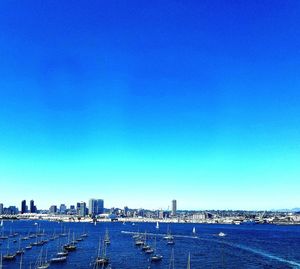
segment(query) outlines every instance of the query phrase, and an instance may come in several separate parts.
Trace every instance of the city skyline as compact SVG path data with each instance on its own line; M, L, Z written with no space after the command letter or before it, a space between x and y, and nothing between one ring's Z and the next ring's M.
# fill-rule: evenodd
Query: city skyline
M298 33L300 2L273 1L261 3L253 1L236 2L216 1L172 1L156 2L80 1L72 6L66 2L55 3L49 0L38 2L18 1L18 5L5 1L1 2L0 71L0 200L19 205L21 200L36 200L41 208L59 201L68 204L79 199L88 202L89 198L99 196L107 202L107 206L156 209L168 207L175 196L183 209L274 209L299 207L300 103L299 78L298 74L300 37Z

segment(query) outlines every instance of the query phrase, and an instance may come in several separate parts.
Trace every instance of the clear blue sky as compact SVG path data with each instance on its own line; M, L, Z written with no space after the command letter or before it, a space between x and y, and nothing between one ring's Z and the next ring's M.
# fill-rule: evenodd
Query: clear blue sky
M160 208L167 208L173 199L178 199L178 209L244 208L251 209L288 208L299 206L300 170L300 1L282 1L186 1L172 0L158 1L62 1L36 0L32 1L0 1L0 200L6 204L19 204L22 199L35 199L39 208L62 203L70 204L93 197L105 199L105 206Z

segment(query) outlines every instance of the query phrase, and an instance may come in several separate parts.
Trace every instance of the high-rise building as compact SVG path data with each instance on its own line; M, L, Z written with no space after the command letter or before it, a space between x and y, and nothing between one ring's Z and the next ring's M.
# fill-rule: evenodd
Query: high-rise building
M104 201L101 199L90 199L89 202L89 215L94 216L100 214L102 214L104 211Z
M0 215L3 215L4 213L4 208L3 203L0 203Z
M21 203L21 214L27 213L25 212L27 211L26 204L26 200L23 200Z
M86 213L86 203L84 202L80 202L79 204L78 215L82 217L85 217Z
M62 214L66 214L67 208L65 204L61 204L60 207L59 211L61 215Z
M30 213L36 213L37 209L35 205L34 204L34 200L31 200L30 203Z
M172 200L172 210L171 214L172 216L176 216L177 208L177 201L176 200Z
M49 213L56 214L57 212L57 206L56 205L52 205L49 210L51 212Z
M129 210L127 206L125 206L124 209L124 216L127 216L128 214L128 210Z

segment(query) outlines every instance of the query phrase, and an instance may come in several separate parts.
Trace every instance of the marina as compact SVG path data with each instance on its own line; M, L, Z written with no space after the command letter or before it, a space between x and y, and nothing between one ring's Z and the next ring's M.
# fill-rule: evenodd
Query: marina
M131 268L248 268L300 268L300 256L298 250L300 246L300 226L258 225L220 225L198 224L170 224L160 223L159 228L151 223L135 223L135 225L124 225L120 222L100 223L96 226L92 223L67 223L43 221L5 221L0 231L4 236L0 241L0 249L2 268L29 268L39 269L46 268ZM11 228L16 233L9 237ZM15 238L17 243L12 243ZM169 244L171 239L174 244Z

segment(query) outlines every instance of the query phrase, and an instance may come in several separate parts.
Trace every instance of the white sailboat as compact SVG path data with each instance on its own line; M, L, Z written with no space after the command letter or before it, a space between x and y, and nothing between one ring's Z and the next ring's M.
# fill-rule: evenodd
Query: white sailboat
M194 226L192 232L195 237L196 235L196 228Z
M159 229L159 222L157 221L156 225L156 229Z

